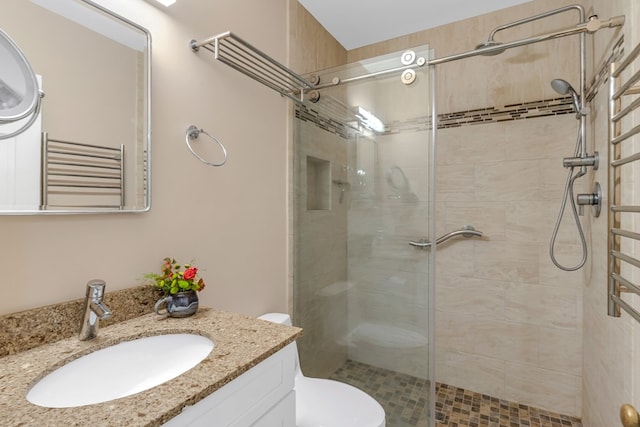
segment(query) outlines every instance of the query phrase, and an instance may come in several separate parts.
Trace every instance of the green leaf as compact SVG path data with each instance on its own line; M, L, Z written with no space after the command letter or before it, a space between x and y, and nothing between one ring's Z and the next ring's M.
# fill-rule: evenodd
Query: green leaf
M188 281L184 280L179 280L178 283L179 287L183 289L189 288L190 285Z

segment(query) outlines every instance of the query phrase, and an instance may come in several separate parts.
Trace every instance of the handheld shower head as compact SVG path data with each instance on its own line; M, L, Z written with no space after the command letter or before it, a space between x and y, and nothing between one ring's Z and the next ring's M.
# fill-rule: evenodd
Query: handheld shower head
M575 110L578 115L582 114L582 109L580 106L580 100L578 95L574 88L566 81L562 79L553 79L551 82L551 87L558 93L562 95L571 94Z

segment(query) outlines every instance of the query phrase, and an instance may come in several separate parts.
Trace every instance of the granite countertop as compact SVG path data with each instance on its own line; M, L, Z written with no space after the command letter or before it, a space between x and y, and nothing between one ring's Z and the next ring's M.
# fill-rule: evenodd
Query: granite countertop
M196 403L295 340L303 332L299 328L284 326L233 313L201 308L194 316L182 319L161 317L154 314L146 315L99 329L98 338L88 341L79 341L76 336L18 353L0 358L0 423L4 426L128 426L159 426L180 413L183 407ZM48 373L76 358L117 343L143 337L168 333L195 333L210 338L215 344L214 349L200 364L178 377L144 392L103 403L73 408L46 408L31 404L25 397L31 386Z

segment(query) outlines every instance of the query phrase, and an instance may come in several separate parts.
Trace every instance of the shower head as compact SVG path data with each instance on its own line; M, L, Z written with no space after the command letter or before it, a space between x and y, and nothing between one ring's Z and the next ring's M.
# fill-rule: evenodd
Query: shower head
M475 49L480 49L492 47L501 45L503 43L495 41L492 39L490 39L485 42L478 44ZM481 55L490 56L494 56L502 53L507 49L498 49L490 52L484 53Z
M574 88L566 81L562 79L553 79L551 82L551 87L558 93L562 95L571 94L575 110L577 114L581 114L580 100L578 95Z

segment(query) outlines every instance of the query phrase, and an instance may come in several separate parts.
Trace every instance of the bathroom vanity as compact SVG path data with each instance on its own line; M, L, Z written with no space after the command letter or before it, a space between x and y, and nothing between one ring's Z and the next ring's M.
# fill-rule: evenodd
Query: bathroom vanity
M295 347L290 344L209 396L192 406L188 406L183 409L182 413L163 425L163 427L181 427L185 426L202 427L216 426L289 427L295 427L295 395L293 390L295 369Z
M5 426L30 425L46 426L51 425L82 426L86 425L175 426L295 426L295 401L293 392L295 365L295 349L290 345L301 333L300 329L271 323L246 316L209 309L201 309L196 315L184 319L164 318L154 315L146 315L103 328L96 339L81 342L75 337L66 339L0 358L0 412ZM103 403L69 408L46 408L29 403L25 396L32 385L51 371L79 357L121 342L148 336L177 333L187 333L203 335L214 342L215 346L209 355L195 367L174 379L137 394Z

